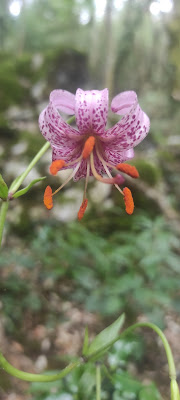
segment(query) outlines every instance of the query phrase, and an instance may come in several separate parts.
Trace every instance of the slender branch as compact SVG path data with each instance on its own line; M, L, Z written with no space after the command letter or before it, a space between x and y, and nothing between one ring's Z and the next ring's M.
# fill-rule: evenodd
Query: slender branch
M168 362L170 379L176 379L176 370L174 361L171 349L169 344L163 332L155 325L151 323L136 323L125 330L118 336L107 345L109 346L102 346L99 350L99 351L92 353L91 356L87 357L88 362L93 360L94 359L98 360L97 359L109 349L112 345L120 339L121 339L128 334L136 329L136 328L147 327L153 330L158 334L162 341L166 354Z
M21 371L22 370L17 369L10 364L8 362L3 356L0 352L0 364L5 371L11 375L22 380L32 382L52 382L61 379L67 375L69 373L76 367L80 365L80 361L75 362L70 364L66 367L60 372L56 374L51 375L39 374L33 374Z
M120 336L121 338L131 332L137 328L146 327L147 327L155 331L159 336L163 344L166 354L168 362L169 369L169 373L170 379L176 379L176 370L174 361L171 349L169 344L164 334L159 327L151 323L137 323L124 330Z
M4 225L7 212L9 204L9 201L3 201L1 206L0 215L0 248L1 246L3 234Z
M11 193L14 194L18 189L26 177L35 165L48 149L50 147L50 143L48 142L46 142L42 148L39 151L30 163L24 172L20 177L18 180L14 185L12 183L11 189Z
M158 334L162 341L166 354L168 362L169 370L169 375L170 379L176 379L176 369L171 349L165 335L164 334L159 327L149 322L138 322L138 323L131 326L124 331L118 336L107 345L109 346L102 346L100 350L91 354L91 356L86 358L89 361L93 361L95 358L96 360L116 342L120 339L121 339L129 333L133 331L137 328L141 328L144 327L149 328L156 332Z
M96 367L96 400L101 400L101 368L100 364L97 364Z

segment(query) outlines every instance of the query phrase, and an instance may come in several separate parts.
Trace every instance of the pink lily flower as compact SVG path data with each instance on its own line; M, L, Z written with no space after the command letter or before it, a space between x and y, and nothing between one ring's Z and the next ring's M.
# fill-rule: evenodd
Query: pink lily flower
M64 187L72 178L76 181L85 177L85 184L83 201L78 214L79 220L83 217L87 204L86 193L89 176L93 176L98 180L107 184L113 184L120 191L124 198L127 213L132 214L134 207L133 199L130 191L127 187L122 191L119 186L124 182L124 177L117 172L121 171L135 178L139 176L138 172L135 167L123 163L135 157L133 148L141 142L146 136L150 127L150 122L148 116L143 112L138 103L137 94L133 91L129 91L123 92L114 97L111 104L111 111L123 117L111 128L105 129L107 121L108 107L108 88L101 91L94 90L84 91L78 88L75 95L65 90L55 90L51 92L49 105L41 112L39 119L39 125L42 133L46 140L50 142L52 150L52 163L50 167L51 174L55 175L60 169L73 169L66 181L53 193L49 185L46 189L44 197L44 203L49 210L53 207L52 196ZM59 111L63 112L69 115L75 114L77 129L67 124L60 115Z

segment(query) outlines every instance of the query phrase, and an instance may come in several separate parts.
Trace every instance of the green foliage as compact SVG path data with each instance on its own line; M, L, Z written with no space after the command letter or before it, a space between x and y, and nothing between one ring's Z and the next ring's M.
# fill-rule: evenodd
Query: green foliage
M174 11L170 16L162 13L158 19L153 19L149 11L149 1L136 2L127 0L120 11L114 9L101 20L96 17L95 2L91 0L72 0L68 1L44 0L24 1L21 15L16 19L9 15L7 1L3 0L0 12L1 21L0 108L0 129L7 152L1 155L5 162L12 156L10 143L28 141L27 159L34 155L41 144L42 138L27 132L14 130L12 122L7 120L7 109L12 105L29 107L36 121L41 101L46 101L50 91L54 88L62 88L75 92L77 87L102 88L108 86L112 96L123 90L136 90L142 107L151 118L151 132L142 148L140 158L136 163L141 178L148 186L162 185L167 193L171 193L173 206L179 210L179 147L170 145L179 139L179 112L178 107L179 91L179 3L174 0ZM47 327L55 327L62 315L55 311L51 303L51 297L55 296L59 302L67 301L81 308L101 315L103 325L113 320L115 315L125 311L129 320L134 320L140 312L161 326L164 322L164 313L171 310L180 311L179 287L179 239L162 218L158 218L154 205L146 199L142 200L146 216L136 207L136 215L129 219L120 209L120 200L115 198L115 207L105 211L97 206L86 216L86 225L75 223L66 225L49 219L42 222L31 220L31 208L34 204L35 189L33 189L33 203L27 195L18 225L11 213L13 228L7 236L7 247L0 256L0 293L5 330L15 338L22 338L22 333L30 324L41 323ZM144 387L126 371L126 364L134 353L136 360L140 360L143 350L143 344L133 340L128 343L124 342L111 351L108 361L108 367L113 378L113 384L104 382L105 388L101 399L159 399L154 385ZM42 384L32 387L33 400L64 400L65 395L70 400L92 399L94 395L94 368L87 366L78 370L61 382L49 386ZM32 93L33 84L43 82L44 88L38 99L34 99ZM13 239L9 240L13 232L25 240L20 244ZM80 23L84 11L90 17L87 24ZM107 63L109 80L104 76ZM158 168L151 160L158 160ZM119 370L115 376L114 366ZM146 148L149 154L146 160ZM42 165L40 173L44 174ZM135 203L140 206L140 201Z
M26 187L25 188L18 191L13 195L13 198L17 198L24 195L25 194L26 194L33 185L47 178L45 177L41 177L36 179L35 179ZM18 180L17 181L18 183Z
M138 159L133 162L133 165L135 165L139 172L140 178L140 179L144 181L151 186L155 186L160 180L161 176L161 172L159 168L154 164L143 159Z
M151 400L160 400L160 395L154 383L146 385L141 383L127 371L127 360L141 360L142 356L142 341L139 337L132 335L127 338L116 342L107 357L106 365L101 366L102 374L102 399L106 400L113 399L126 399L143 400L147 394L147 397L151 396ZM95 388L95 366L91 363L80 366L62 380L58 382L45 384L39 383L33 383L30 387L30 392L33 396L33 400L47 400L52 398L54 400L64 398L76 400L90 400L94 396Z
M7 199L8 192L8 188L3 178L2 177L1 173L0 176L0 198L4 200Z
M54 223L40 227L36 233L32 230L31 237L28 237L28 249L23 255L23 249L2 252L0 259L1 268L18 262L19 268L17 274L9 269L8 277L1 282L2 300L5 308L7 304L7 295L9 307L5 309L7 318L11 317L14 304L14 290L18 291L16 298L18 312L22 314L26 308L32 310L34 302L30 300L37 297L39 309L44 307L44 284L48 278L52 281L53 291L63 300L67 300L66 292L59 290L59 285L65 281L68 288L68 301L72 301L90 311L100 313L105 317L110 317L118 314L121 310L126 312L128 318L134 318L141 312L145 313L153 323L163 324L163 316L167 309L172 308L180 309L180 303L176 293L178 293L179 259L178 253L179 241L161 217L151 220L144 216L138 216L131 219L131 229L120 219L121 228L112 233L104 224L104 239L97 233L96 235L79 223L72 223L67 226ZM48 312L43 317L48 325L49 316ZM22 281L20 277L26 269L26 277ZM40 279L41 284L38 288L37 296L37 283ZM8 286L12 280L12 287ZM8 288L9 289L4 292L3 288ZM18 323L22 324L20 317ZM112 223L112 218L107 219Z
M13 272L8 275L7 279L0 282L0 288L1 300L3 303L3 311L6 316L6 327L8 333L12 333L18 337L19 337L20 333L21 324L23 324L23 315L27 310L30 314L42 310L43 304L42 300L39 295L36 288L32 288L30 282L20 279L16 273ZM4 266L6 265L4 262Z
M109 326L99 333L91 343L85 354L85 356L91 356L95 353L104 351L106 352L111 345L111 343L115 340L118 335L121 328L124 322L125 317L123 313L118 319Z

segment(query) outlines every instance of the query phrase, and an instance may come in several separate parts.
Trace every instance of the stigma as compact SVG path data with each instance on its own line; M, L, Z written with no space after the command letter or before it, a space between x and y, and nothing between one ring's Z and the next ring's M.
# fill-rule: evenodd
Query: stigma
M53 206L53 196L59 192L70 180L74 178L76 174L80 169L83 161L83 169L86 163L86 170L85 183L82 203L78 212L78 220L82 219L86 210L88 203L87 195L86 194L90 174L92 176L97 180L105 184L114 185L121 194L124 200L126 213L130 215L134 212L134 203L131 191L126 186L122 191L120 187L124 182L124 176L118 173L120 172L136 179L140 176L137 170L134 166L125 163L121 163L114 165L107 160L104 154L102 146L97 137L93 135L89 135L83 142L79 156L75 159L72 156L72 160L67 162L63 159L57 159L51 163L49 170L52 175L55 175L63 169L71 169L70 175L60 187L53 192L50 186L47 186L44 195L44 204L49 211ZM106 176L102 176L97 169L97 163L102 166L102 171L106 172Z

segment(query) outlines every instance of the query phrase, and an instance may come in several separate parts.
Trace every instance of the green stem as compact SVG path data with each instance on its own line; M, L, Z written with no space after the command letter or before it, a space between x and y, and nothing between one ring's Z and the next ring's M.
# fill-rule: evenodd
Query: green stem
M3 369L8 373L13 376L22 380L32 382L52 382L63 378L64 377L76 367L80 365L80 361L75 362L70 364L66 367L60 372L56 374L51 375L39 374L33 374L24 372L17 369L10 364L8 362L3 356L0 352L0 364Z
M15 180L14 185L12 183L11 188L11 194L14 194L18 189L26 177L32 169L44 154L48 149L50 147L50 143L48 142L46 142L42 148L39 151L30 163L24 172L19 178L18 180ZM71 116L66 122L67 124L71 124L75 120L75 116Z
M0 215L0 248L1 246L1 245L3 234L4 225L7 212L9 204L9 201L3 201L1 206Z
M155 324L151 323L137 323L124 330L120 336L121 338L131 332L137 328L143 327L147 327L153 330L158 334L162 341L166 354L168 362L169 369L169 373L170 379L176 379L176 370L174 361L171 349L167 340L164 334L161 330L161 329L156 326Z
M42 148L39 151L30 163L24 172L19 178L18 181L16 181L14 185L12 183L11 190L11 194L14 194L18 189L26 177L39 160L44 154L48 149L50 147L50 143L48 142L46 142Z
M97 364L96 367L96 400L101 400L101 368L100 364Z

